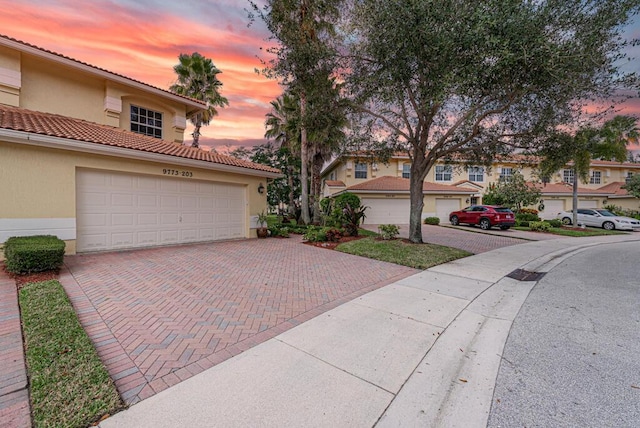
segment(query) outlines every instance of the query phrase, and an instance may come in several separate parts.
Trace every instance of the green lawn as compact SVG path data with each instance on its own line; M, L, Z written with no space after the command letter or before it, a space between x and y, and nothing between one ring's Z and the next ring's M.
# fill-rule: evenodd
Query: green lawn
M343 243L337 246L336 250L347 253L406 266L421 269L426 269L433 266L471 255L471 253L461 250L443 246L430 244L413 244L405 242L401 240L377 240L372 237L368 237L363 239Z
M578 237L590 236L611 235L623 234L626 232L616 231L610 231L602 229L591 228L581 229L550 228L548 231L540 233L548 233L565 236ZM526 231L532 231L527 227L514 227L513 229L517 230Z
M30 381L30 393L35 427L85 427L96 421L103 415L112 413L123 406L115 387L97 354L89 338L79 323L77 316L59 281L52 280L43 282L27 284L19 291L19 299L24 332L26 357Z

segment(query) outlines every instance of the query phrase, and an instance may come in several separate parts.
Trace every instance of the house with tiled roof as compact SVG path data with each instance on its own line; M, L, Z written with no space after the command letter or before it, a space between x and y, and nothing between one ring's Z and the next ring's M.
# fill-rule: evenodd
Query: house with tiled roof
M0 36L0 200L0 244L9 237L39 234L54 234L67 242L67 253L114 250L239 238L255 237L255 217L267 207L265 186L267 181L280 175L276 169L183 145L187 118L207 106L203 103L5 36Z
M362 153L338 156L323 168L322 176L324 180L323 197L330 197L347 191L357 194L368 208L365 222L371 224L408 223L410 205L408 188L411 160L407 154L396 153L385 163L371 161ZM516 154L497 158L490 167L479 165L467 165L463 162L439 162L430 171L425 180L422 217L437 216L443 222L448 222L449 213L472 204L481 204L483 195L491 184L506 180L517 171L532 183L538 181L536 171L538 160L534 157ZM640 201L628 194L621 187L633 174L640 173L640 164L593 160L588 183L579 182L578 195L578 205L584 208L599 208L611 204L634 210L640 209ZM540 208L541 217L549 219L556 217L557 213L572 208L572 193L573 173L569 164L565 169L558 171L546 185L539 184L542 202L533 208Z

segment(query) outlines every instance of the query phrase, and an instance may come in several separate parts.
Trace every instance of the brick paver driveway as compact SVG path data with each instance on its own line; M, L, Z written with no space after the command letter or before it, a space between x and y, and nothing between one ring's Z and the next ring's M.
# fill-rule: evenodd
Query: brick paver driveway
M302 244L300 236L286 239L248 240L88 255L67 256L60 279L125 402L131 404L148 397L353 298L418 272L414 269L345 254Z

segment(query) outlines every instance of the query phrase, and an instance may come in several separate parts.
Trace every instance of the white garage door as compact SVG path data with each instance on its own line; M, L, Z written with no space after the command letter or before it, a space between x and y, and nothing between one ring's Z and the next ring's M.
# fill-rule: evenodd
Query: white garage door
M543 211L538 214L542 219L549 220L557 218L557 214L564 210L564 200L550 200L546 199L548 200L544 200L544 205L545 207Z
M447 198L436 198L436 214L439 218L441 223L449 223L449 215L452 211L456 211L461 209L461 200L458 198L453 199Z
M578 208L589 208L594 209L598 208L598 205L596 200L578 200Z
M218 240L245 237L245 191L243 186L193 180L88 170L79 170L76 177L77 235L77 250L81 252L145 247L172 244Z
M369 207L365 212L366 217L363 224L409 224L410 203L410 199L396 199L392 198L386 199L363 199L360 200L362 205Z

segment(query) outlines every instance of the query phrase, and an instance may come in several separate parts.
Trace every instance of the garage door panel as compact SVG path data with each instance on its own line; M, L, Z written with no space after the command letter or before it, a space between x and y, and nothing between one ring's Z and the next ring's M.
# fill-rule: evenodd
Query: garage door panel
M111 226L117 227L120 226L133 226L136 224L134 220L134 215L129 213L118 213L111 215Z
M388 199L373 199L363 198L360 203L364 206L369 207L365 212L366 217L363 224L409 224L410 203L410 199L400 199L396 198Z
M544 210L540 214L540 218L547 220L555 219L558 213L564 211L564 201L560 200L545 200L544 204L545 206Z
M461 209L461 205L462 201L458 198L436 198L436 215L440 220L441 223L449 223L449 215L452 211L456 211Z
M246 216L245 211L245 186L206 182L187 182L179 178L146 176L103 171L79 170L77 174L77 247L79 252L139 247L244 237ZM221 200L215 193L226 194Z

